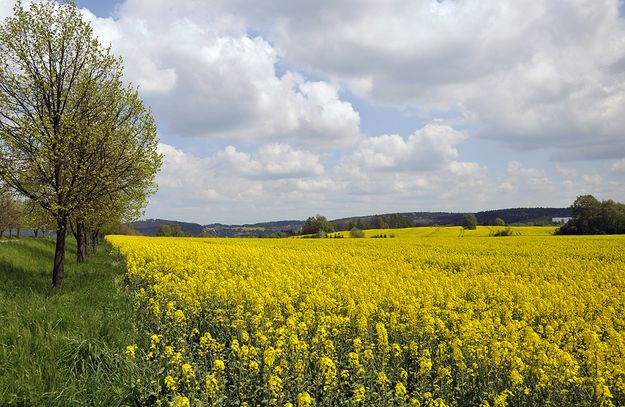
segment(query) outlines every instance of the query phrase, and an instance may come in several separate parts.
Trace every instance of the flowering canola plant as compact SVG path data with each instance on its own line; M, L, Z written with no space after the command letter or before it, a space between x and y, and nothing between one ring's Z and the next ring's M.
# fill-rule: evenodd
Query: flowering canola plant
M517 236L505 238L317 239L215 239L108 236L109 241L126 261L128 278L143 312L143 336L126 351L143 374L136 379L150 404L167 405L385 406L405 405L426 406L480 405L485 406L565 405L611 406L625 404L625 236Z

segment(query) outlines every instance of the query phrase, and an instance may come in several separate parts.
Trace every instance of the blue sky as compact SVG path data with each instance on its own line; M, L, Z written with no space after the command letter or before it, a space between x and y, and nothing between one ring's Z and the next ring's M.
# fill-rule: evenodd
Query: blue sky
M120 2L77 0L100 39L124 58L126 80L139 86L141 97L153 110L166 163L158 177L159 190L152 198L144 216L209 223L239 223L283 219L301 219L319 212L331 218L360 214L411 211L470 211L523 206L568 206L578 195L591 193L602 199L625 200L625 32L623 5L616 0L520 1L444 0L391 0L387 1L321 0L315 2L218 0L209 1L127 0ZM5 15L12 0L0 0L0 15Z

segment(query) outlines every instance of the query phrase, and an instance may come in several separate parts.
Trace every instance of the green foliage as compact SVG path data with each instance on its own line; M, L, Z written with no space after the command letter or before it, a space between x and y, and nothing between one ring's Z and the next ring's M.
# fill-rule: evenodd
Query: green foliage
M15 201L12 195L9 191L5 190L0 190L0 238L3 237L5 231L12 229L15 223L16 219L16 212Z
M505 219L500 218L496 218L495 221L495 226L505 226L506 224L504 220Z
M611 200L599 201L591 195L578 196L571 207L573 218L558 230L558 234L625 234L625 204Z
M302 234L319 234L319 237L324 237L321 233L325 234L330 233L334 231L334 226L328 221L326 217L318 214L313 217L306 219L302 226Z
M57 286L63 282L64 241L68 223L78 220L100 227L110 221L119 221L128 213L134 214L145 205L147 197L157 189L154 179L163 159L157 151L156 127L150 112L142 103L135 88L124 85L122 80L123 68L121 61L99 43L91 28L73 2L44 1L31 3L27 10L17 1L13 16L7 18L0 28L0 176L8 186L39 205L55 219L58 238L52 283Z
M365 236L364 232L361 230L355 227L354 227L350 230L349 234L351 238L364 238Z
M167 236L172 236L171 225L167 224L162 224L164 225L160 225L156 234L156 236L166 237Z
M132 224L126 223L122 223L120 224L112 225L108 227L105 231L106 234L123 235L135 236L139 236L142 234L131 225Z
M170 224L164 224L160 225L156 234L157 236L178 237L184 237L188 235L182 230L181 225L174 223Z
M67 272L72 275L61 291L49 287L46 270L54 255L55 245L52 239L21 238L0 244L0 356L0 406L96 406L131 405L133 396L132 386L133 366L122 354L134 335L134 316L133 305L125 291L123 280L123 267L104 250L84 264L67 263ZM68 251L75 249L75 241L68 240Z
M473 213L465 213L463 216L462 227L465 229L471 230L475 230L477 228L477 224L478 222L475 214Z
M497 231L492 234L492 236L499 237L506 236L510 236L514 235L514 234L513 230L509 227L501 230L499 230Z

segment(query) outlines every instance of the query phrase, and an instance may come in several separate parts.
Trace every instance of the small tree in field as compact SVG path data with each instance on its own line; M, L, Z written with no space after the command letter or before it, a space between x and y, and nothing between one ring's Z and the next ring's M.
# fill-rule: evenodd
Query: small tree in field
M496 218L495 221L495 225L498 226L506 226L506 225L505 221L501 218Z
M161 226L160 224L156 233L156 236L163 237L173 236L172 235L172 230L171 225L167 224L162 224Z
M78 220L106 197L132 195L140 192L146 197L155 190L154 177L161 164L161 157L158 153L154 120L139 98L136 89L122 84L122 62L100 45L91 28L72 2L62 4L50 0L31 3L28 11L17 1L13 16L6 19L0 28L0 178L20 195L29 199L48 212L55 222L56 242L52 280L53 287L62 285L64 277L65 242L69 221Z
M326 217L318 214L313 217L310 217L305 220L302 226L302 234L321 234L322 231L325 234L330 233L334 231L334 226L328 221Z
M365 236L364 232L361 230L355 227L353 227L350 231L350 237L353 238L364 238Z
M475 214L473 213L465 213L463 216L463 220L462 225L464 229L473 230L477 229L477 219Z

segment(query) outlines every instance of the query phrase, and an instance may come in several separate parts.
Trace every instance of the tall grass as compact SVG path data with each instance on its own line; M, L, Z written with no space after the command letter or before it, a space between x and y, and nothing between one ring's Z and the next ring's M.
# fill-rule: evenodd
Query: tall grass
M0 246L0 406L55 406L92 405L111 406L132 404L132 387L129 361L124 356L125 346L133 342L133 305L125 290L123 266L107 253L104 246L84 264L75 263L76 242L68 240L65 284L59 288L51 288L51 273L55 242L51 239L22 238L1 241Z

